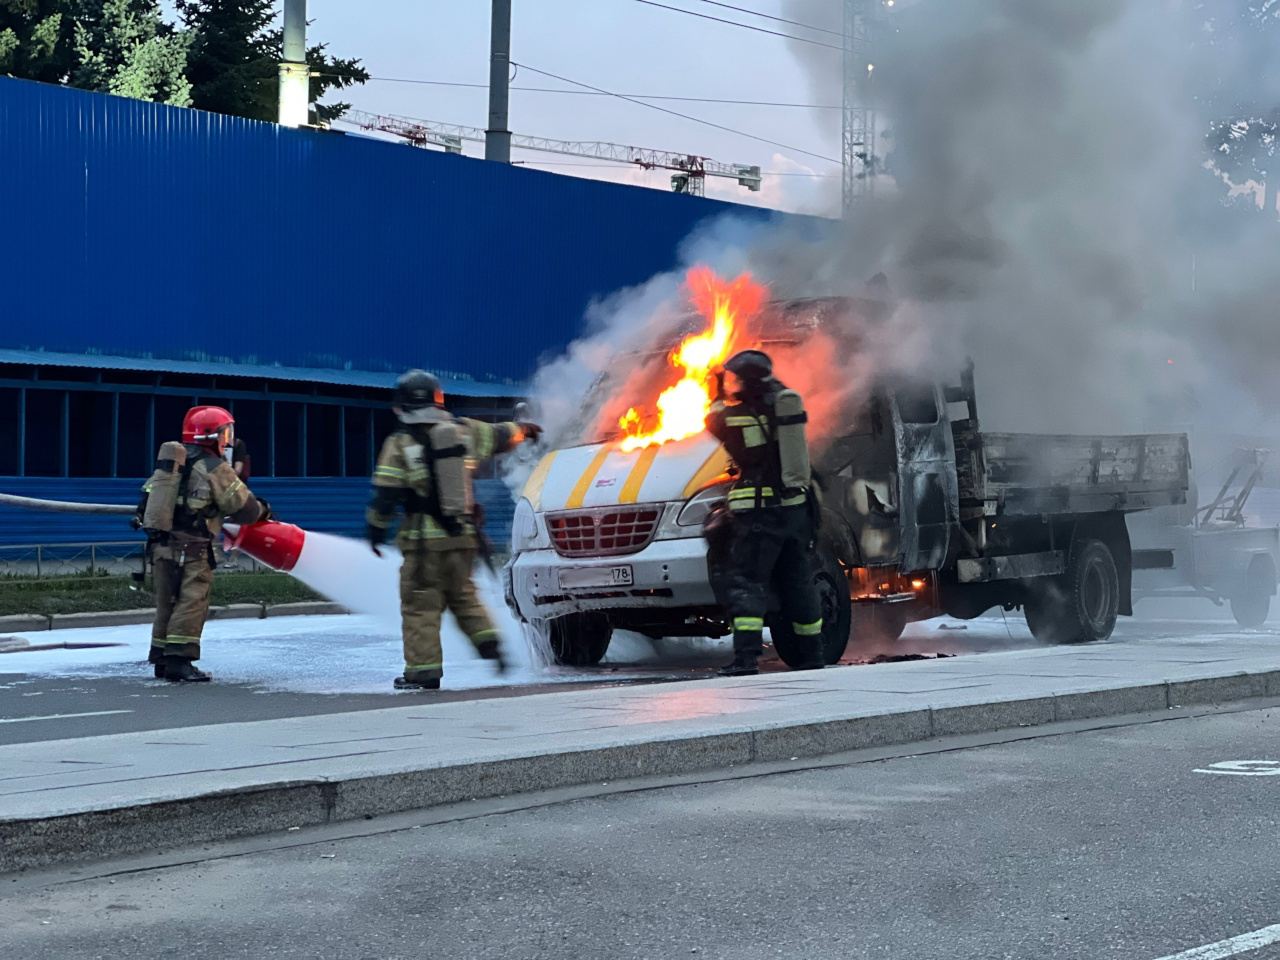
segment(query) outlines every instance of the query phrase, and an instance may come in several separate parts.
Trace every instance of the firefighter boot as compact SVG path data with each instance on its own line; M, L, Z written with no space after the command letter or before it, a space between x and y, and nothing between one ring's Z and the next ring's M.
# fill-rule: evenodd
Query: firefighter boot
M756 654L745 651L737 651L732 661L718 671L718 675L724 677L752 676L758 674L758 658Z
M164 679L175 682L207 682L212 680L211 673L201 670L195 666L194 662L184 657L170 656L163 657Z
M500 675L505 673L508 667L508 663L503 656L500 641L496 638L490 638L479 643L476 648L481 659L493 661L495 665L495 672Z
M826 665L821 641L813 643L806 652L804 660L794 668L796 670L817 670L824 669Z
M441 686L441 682L440 678L415 678L411 679L403 676L394 679L394 688L397 690L438 690Z
M163 651L163 647L157 646L153 644L149 649L148 663L153 665L154 677L158 679L164 679L165 675L165 667L163 661L164 656Z

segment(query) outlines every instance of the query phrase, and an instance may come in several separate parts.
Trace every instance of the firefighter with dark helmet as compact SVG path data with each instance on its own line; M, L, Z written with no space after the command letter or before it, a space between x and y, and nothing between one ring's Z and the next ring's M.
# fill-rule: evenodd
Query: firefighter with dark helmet
M182 423L182 442L165 442L158 453L155 472L145 485L134 524L148 533L148 550L152 559L156 612L149 658L158 677L173 681L209 681L212 675L194 666L201 653L201 636L209 605L215 560L214 543L225 518L244 525L270 518L270 507L250 492L225 457L234 444L234 417L225 409L211 405L190 408Z
M774 378L771 359L759 350L743 350L726 361L719 391L706 420L707 430L723 443L738 472L728 495L729 530L725 598L733 625L734 660L720 672L728 677L757 674L770 585L776 586L782 602L782 615L789 617L795 637L810 642L800 669L823 668L821 603L812 578L813 549L817 532L810 507L812 476L805 433L806 415L801 397Z
M438 379L423 370L410 370L397 381L392 406L401 426L385 440L372 479L374 490L366 513L368 540L378 554L398 513L403 513L396 542L403 555L400 577L404 672L395 682L396 689L438 689L444 673L440 633L444 612L449 609L482 658L495 661L500 672L504 668L499 635L477 593L472 574L479 546L478 533L473 523L474 506L469 465L496 456L541 433L541 428L530 422L487 423L453 416L444 409L444 395Z

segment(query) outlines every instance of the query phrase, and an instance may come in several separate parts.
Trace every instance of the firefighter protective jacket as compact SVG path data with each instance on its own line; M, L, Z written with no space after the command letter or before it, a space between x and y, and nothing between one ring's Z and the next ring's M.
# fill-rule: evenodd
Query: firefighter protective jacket
M175 543L211 542L220 531L224 518L237 523L248 524L256 522L263 515L261 505L227 462L197 445L186 444L187 460L178 487L171 531L168 539ZM153 482L149 481L144 487L144 497L150 497ZM163 550L163 545L158 545L156 550Z
M437 408L429 408L424 414L424 422L405 425L388 437L382 447L372 479L374 490L366 512L366 520L371 526L388 529L401 509L405 513L396 539L402 549L424 545L430 549L476 548L475 530L470 521L470 507L474 503L469 469L461 474L465 489L461 492L467 506L460 516L448 516L441 511L441 501L457 500L459 491L440 490L440 481L454 472L443 461L463 458L469 466L510 450L524 439L523 428L512 422L493 424L454 416ZM433 428L446 423L454 427L461 441L461 449L432 448L430 435Z
M775 408L781 390L776 389L734 404L718 398L712 405L706 420L707 430L720 441L740 472L728 494L729 508L734 511L780 506L798 506L806 503L808 484L786 485L783 477L792 474L809 476L806 450L803 464L783 464L779 441L779 429L804 430L804 410L781 418ZM785 391L797 400L798 396L790 391Z

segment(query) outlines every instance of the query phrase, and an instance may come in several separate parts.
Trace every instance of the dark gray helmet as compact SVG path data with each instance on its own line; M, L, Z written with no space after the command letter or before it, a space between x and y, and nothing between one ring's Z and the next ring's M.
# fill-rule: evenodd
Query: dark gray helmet
M744 350L736 354L725 363L725 369L735 374L745 382L755 381L760 382L770 379L773 374L772 362L768 355L758 350Z
M394 406L406 411L416 410L431 406L444 407L444 396L442 388L437 378L428 372L418 369L413 369L402 375L397 381L392 402Z

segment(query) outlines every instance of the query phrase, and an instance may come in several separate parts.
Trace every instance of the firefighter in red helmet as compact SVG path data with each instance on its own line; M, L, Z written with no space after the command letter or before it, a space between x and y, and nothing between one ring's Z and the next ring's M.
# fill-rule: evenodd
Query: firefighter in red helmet
M214 542L225 518L245 525L270 518L270 506L249 491L225 457L234 444L234 417L222 407L201 406L190 409L183 420L181 442L168 441L159 448L155 472L145 485L135 525L145 530L152 559L156 611L149 659L157 677L173 681L209 681L212 675L194 666L200 655L200 640L209 605L215 560Z

